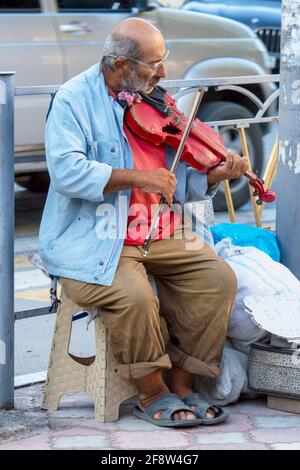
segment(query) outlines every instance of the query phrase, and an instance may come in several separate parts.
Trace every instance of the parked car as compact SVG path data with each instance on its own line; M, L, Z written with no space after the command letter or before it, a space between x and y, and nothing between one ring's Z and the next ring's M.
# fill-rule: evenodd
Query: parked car
M17 86L58 85L100 60L104 38L125 17L136 16L149 20L159 28L165 37L170 54L167 65L170 79L199 78L225 76L262 75L269 72L267 50L251 29L240 23L227 19L205 14L166 8L148 4L146 0L122 0L116 4L113 0L24 0L20 1L0 0L0 70L16 70L15 82ZM16 97L15 152L15 172L17 181L24 186L34 190L44 190L48 184L48 176L44 153L44 131L45 117L50 97L44 95ZM253 113L252 103L245 97L239 101L234 91L215 92L213 89L207 93L199 114L200 118L209 120L250 117ZM260 171L263 157L262 130L256 125L249 132L249 144L251 151L253 169ZM260 99L265 100L273 89L269 83L248 86ZM238 206L248 199L247 181L243 181L234 194L234 199ZM226 144L230 147L237 145L237 137L229 130L225 136ZM223 197L216 201L216 206L224 208Z
M242 22L254 30L257 35L265 44L270 54L270 67L273 73L279 73L280 53L281 19L281 0L251 0L249 3L244 0L195 0L191 2L189 1L182 7L186 11L195 11L205 13L212 14Z

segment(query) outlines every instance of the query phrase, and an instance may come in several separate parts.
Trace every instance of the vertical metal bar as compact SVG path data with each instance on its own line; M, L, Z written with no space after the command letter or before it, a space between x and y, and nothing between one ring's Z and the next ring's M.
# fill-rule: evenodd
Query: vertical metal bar
M236 216L233 202L230 185L229 180L224 180L223 183L224 190L229 217L231 223L236 223Z
M277 164L278 157L279 143L278 137L276 137L274 145L271 152L265 172L263 178L265 188L270 189L276 174ZM262 205L258 207L258 212L261 219L262 215L262 214L266 205L266 204L264 201Z
M280 65L281 73L279 111L279 129L280 151L276 181L277 199L276 231L280 246L282 262L300 279L300 160L300 72L300 0L283 0L282 7L281 61Z
M6 72L8 73L0 73L0 409L11 409L14 405L14 73Z
M241 127L237 130L239 130L240 140L241 140L242 148L243 155L247 157L248 162L250 171L252 171L251 164L251 163L247 141L245 129ZM261 226L260 218L258 212L258 210L256 202L257 197L253 196L253 189L249 184L249 188L250 194L253 210L256 226L259 227Z

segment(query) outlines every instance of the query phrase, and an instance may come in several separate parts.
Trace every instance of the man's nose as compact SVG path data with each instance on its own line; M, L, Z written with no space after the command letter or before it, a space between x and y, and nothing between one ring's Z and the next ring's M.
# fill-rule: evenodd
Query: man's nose
M167 77L167 71L166 64L162 63L159 68L157 72L157 76L160 78L164 78Z

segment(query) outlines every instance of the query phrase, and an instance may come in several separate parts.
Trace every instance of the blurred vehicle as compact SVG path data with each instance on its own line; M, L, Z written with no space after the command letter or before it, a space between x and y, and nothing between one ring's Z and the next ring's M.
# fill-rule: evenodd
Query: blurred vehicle
M15 81L17 86L58 85L100 60L104 39L120 21L127 17L136 16L149 20L163 32L170 53L167 65L169 79L174 79L256 75L269 74L267 50L251 29L240 23L227 19L210 15L175 9L161 8L156 4L148 4L147 0L122 0L118 2L107 0L0 0L0 70L16 71ZM15 153L15 171L17 182L32 190L46 190L49 181L44 153L44 123L50 97L46 95L33 96L21 96L16 98ZM215 92L212 88L206 95L199 113L199 118L209 120L243 118L253 116L253 103L246 97L238 98L234 91ZM263 157L262 128L253 125L249 133L249 143L253 169L260 171ZM246 86L263 101L273 90L270 83ZM246 180L233 195L238 206L249 198ZM229 147L241 151L236 135L230 130L224 130L224 139ZM225 203L220 200L220 209Z
M270 67L273 73L279 73L280 51L281 23L281 0L251 0L248 2L244 0L195 0L191 2L188 0L182 8L186 11L193 11L217 15L223 17L239 21L253 29L258 36L264 43L268 50L270 55Z

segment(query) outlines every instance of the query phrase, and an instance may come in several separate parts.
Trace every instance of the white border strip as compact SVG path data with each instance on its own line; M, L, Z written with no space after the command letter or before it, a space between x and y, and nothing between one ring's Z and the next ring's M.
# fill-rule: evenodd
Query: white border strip
M15 388L19 388L39 383L44 382L45 382L47 374L47 370L39 372L17 376L15 376L14 381L14 386Z

